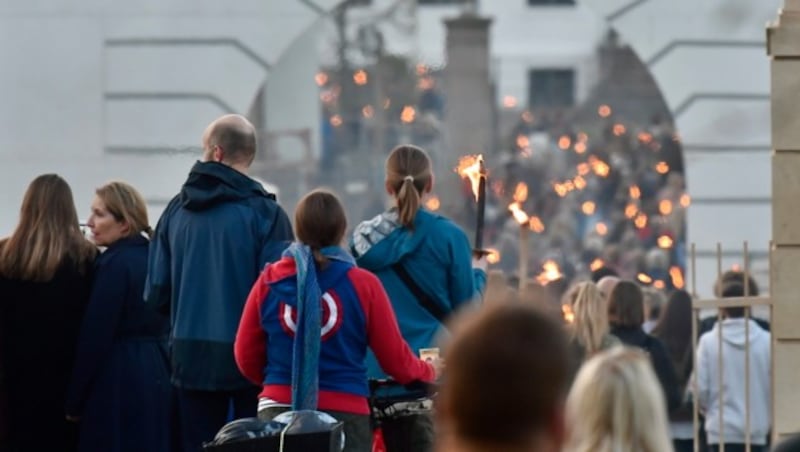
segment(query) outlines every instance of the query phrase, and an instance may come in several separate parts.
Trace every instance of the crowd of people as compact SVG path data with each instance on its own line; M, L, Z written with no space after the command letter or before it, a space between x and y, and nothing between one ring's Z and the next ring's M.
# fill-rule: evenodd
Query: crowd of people
M685 218L690 199L686 192L680 142L669 123L655 116L648 125L614 118L611 106L601 105L600 116L581 127L570 121L540 119L525 111L512 131L508 151L489 160L491 187L488 201L492 219L489 225L490 241L500 254L497 266L508 274L519 275L520 222L530 227L528 277L534 277L542 271L545 262L553 261L568 281L584 279L597 268L606 267L625 277L662 289L682 288L686 261ZM525 214L522 221L508 209L513 203ZM526 196L519 200L520 185L524 185Z
M210 124L203 135L203 157L192 168L180 193L168 204L154 231L150 229L145 203L135 187L116 181L97 188L89 219L92 243L82 235L69 184L54 173L36 177L25 193L16 230L0 243L0 446L7 451L200 451L229 420L258 417L267 420L303 410L321 410L342 423L347 452L371 451L378 443L388 451L649 451L690 450L693 437L714 452L724 443L726 450L766 450L770 428L769 332L741 307L724 308L721 322L702 324L695 369L690 334L693 311L688 293L671 289L666 303L658 303L658 293L624 272L616 275L610 263L569 288L556 310L533 292L500 290L487 281L487 256L474 254L466 234L452 221L424 208L424 200L435 188L431 161L425 151L413 145L396 146L385 163L385 188L394 201L391 208L348 229L344 206L334 193L316 189L300 199L292 222L273 196L247 174L257 149L255 128L242 116L228 114ZM434 411L382 420L380 437L372 431L369 380L388 377L400 383L439 383ZM731 271L715 287L722 297L738 297L758 290L745 274ZM719 389L720 374L729 388L745 370L745 348L751 348L749 392ZM698 432L690 421L695 399L705 420ZM613 216L615 191L600 215ZM724 348L724 369L715 353ZM400 396L410 388L394 387Z

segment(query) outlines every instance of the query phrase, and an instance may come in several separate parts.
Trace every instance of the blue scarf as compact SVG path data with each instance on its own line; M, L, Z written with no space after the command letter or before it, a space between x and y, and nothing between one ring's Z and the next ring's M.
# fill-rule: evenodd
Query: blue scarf
M321 301L322 295L317 276L315 262L311 249L302 243L293 243L282 255L294 258L297 271L297 325L293 349L292 384L292 410L316 410L318 403L319 381L319 359L321 343ZM353 258L339 247L328 247L321 250L321 254L329 259L355 264Z

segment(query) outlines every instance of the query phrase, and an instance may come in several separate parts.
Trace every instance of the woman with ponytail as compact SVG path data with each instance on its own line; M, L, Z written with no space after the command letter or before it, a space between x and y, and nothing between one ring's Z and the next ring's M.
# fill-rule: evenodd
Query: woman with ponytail
M392 208L376 217L357 226L351 239L350 247L358 265L377 275L386 289L397 317L401 332L415 353L419 353L421 349L436 347L437 337L444 332L443 323L455 311L479 297L485 287L486 277L486 259L473 260L469 239L460 228L448 219L423 209L423 197L432 191L434 179L430 158L422 149L409 145L401 145L393 150L387 160L385 186L387 193L396 200ZM433 448L433 429L431 416L419 415L383 422L383 432L388 452L403 450L428 451ZM374 359L368 361L370 378L384 378Z
M379 280L369 272L356 267L351 256L340 247L347 226L344 209L336 196L327 191L317 190L305 196L298 204L295 215L295 233L298 241L287 249L280 260L267 266L253 287L247 300L236 337L234 349L236 362L243 375L263 388L258 403L258 416L266 421L287 410L318 410L326 412L344 423L345 452L370 452L372 439L369 418L367 369L365 363L367 348L371 349L383 369L402 384L436 379L433 366L415 357L401 336L391 305Z
M79 337L76 360L66 402L67 418L79 424L79 451L112 452L142 450L157 452L170 450L170 410L171 390L166 343L168 319L146 306L142 300L147 267L149 226L146 205L141 195L131 186L122 182L111 182L97 189L88 223L95 244L106 249L96 262L91 294Z

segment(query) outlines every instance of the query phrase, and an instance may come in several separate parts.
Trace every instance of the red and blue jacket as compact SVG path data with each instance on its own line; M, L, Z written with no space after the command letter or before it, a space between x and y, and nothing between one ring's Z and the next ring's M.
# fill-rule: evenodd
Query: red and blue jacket
M418 381L430 382L436 378L434 368L415 356L401 335L393 310L383 287L376 276L347 262L331 260L325 267L316 271L322 295L321 345L319 363L319 388L318 409L361 414L369 414L367 398L369 394L366 363L367 347L372 350L384 371L402 384ZM256 282L247 300L236 337L234 350L237 365L244 376L255 383L264 385L261 395L281 403L291 404L292 354L296 321L297 287L295 261L290 257L285 257L279 261L267 266Z

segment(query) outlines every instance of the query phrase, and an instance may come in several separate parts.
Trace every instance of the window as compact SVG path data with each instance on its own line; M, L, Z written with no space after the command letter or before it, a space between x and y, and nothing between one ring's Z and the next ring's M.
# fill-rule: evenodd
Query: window
M575 80L575 74L573 69L536 69L529 72L529 107L533 108L552 107L563 107L574 106Z
M528 6L548 6L555 5L559 6L563 5L568 6L575 5L575 0L528 0Z

